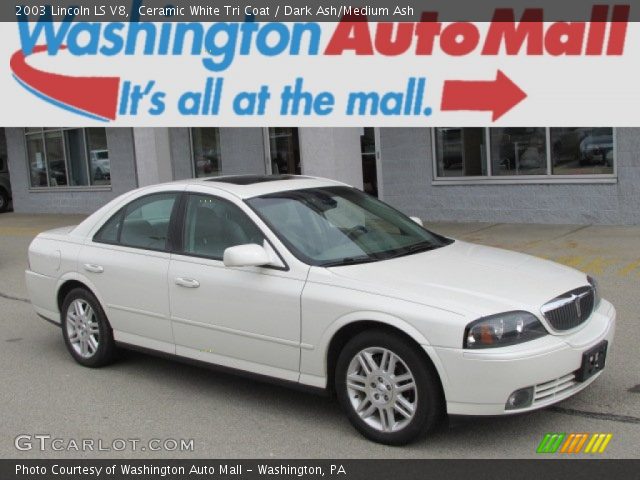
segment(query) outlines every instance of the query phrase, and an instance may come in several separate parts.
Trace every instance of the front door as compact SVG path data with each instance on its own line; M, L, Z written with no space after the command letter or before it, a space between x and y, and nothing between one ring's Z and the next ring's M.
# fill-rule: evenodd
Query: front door
M209 362L293 381L298 381L300 350L300 298L305 278L283 268L253 267L231 268L225 267L222 260L225 249L232 246L253 243L270 246L263 233L242 209L231 200L206 194L191 193L186 196L184 207L184 223L180 251L172 255L169 270L169 291L171 314L177 354Z

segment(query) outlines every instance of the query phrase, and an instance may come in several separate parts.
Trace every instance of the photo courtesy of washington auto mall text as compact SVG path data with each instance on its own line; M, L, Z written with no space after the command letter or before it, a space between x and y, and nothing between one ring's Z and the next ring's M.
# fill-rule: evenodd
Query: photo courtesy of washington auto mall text
M640 469L640 115L637 67L640 63L640 5L628 0L299 0L18 0L0 6L0 192L0 480L266 480L270 479L419 480L520 479L638 480Z

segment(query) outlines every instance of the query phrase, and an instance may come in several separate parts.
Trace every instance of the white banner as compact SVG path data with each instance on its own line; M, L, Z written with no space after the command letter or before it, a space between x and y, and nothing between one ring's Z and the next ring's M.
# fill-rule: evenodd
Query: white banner
M133 22L123 19L122 23L52 22L4 23L0 33L0 55L6 67L0 77L3 107L0 111L1 126L86 126L90 125L133 126L468 126L491 125L534 126L640 126L640 91L636 73L640 58L640 23L610 22L382 23L353 22L255 23ZM612 8L607 19L616 18Z

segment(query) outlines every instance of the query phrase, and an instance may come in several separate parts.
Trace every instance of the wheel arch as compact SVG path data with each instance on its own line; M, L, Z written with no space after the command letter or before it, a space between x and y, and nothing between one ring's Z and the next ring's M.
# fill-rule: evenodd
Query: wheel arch
M106 310L104 302L98 293L94 285L86 278L78 274L70 273L60 278L56 291L56 304L60 313L62 314L62 305L67 294L72 290L76 288L83 288L89 291L98 301L103 310Z
M380 317L376 315L368 315L342 323L342 325L335 329L327 345L326 351L325 364L327 380L326 387L331 396L335 396L335 369L339 354L349 340L363 331L374 329L387 331L404 339L414 346L419 354L433 371L439 383L439 387L444 404L446 406L446 398L443 379L444 372L438 360L431 357L423 346L430 344L423 335L413 327L394 317Z

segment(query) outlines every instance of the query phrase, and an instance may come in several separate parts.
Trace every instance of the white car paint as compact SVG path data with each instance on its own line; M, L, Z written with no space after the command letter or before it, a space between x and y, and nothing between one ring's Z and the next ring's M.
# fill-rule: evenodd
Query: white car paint
M116 341L316 387L327 387L327 353L332 338L341 328L357 321L372 321L391 326L409 335L429 355L440 377L449 414L500 415L524 410L504 410L508 395L519 388L557 382L566 388L533 404L525 410L539 408L566 398L589 385L601 372L583 383L568 383L567 376L580 367L582 353L606 338L611 345L615 328L615 308L603 299L589 319L577 328L516 345L472 351L461 348L465 326L480 317L513 310L528 310L548 326L539 308L557 295L588 284L584 273L544 260L513 252L458 241L437 250L372 263L328 268L307 265L294 256L243 199L283 190L342 185L337 182L311 177L293 181L276 181L245 185L197 180L188 180L144 188L123 194L74 227L49 231L38 235L29 248L29 268L26 272L27 285L35 311L52 322L61 323L57 295L66 281L75 280L87 286L100 301L113 328ZM119 209L140 196L167 191L198 192L222 197L240 207L265 235L267 251L277 268L224 266L223 261L93 242L94 233ZM200 288L184 288L191 281L196 281Z

